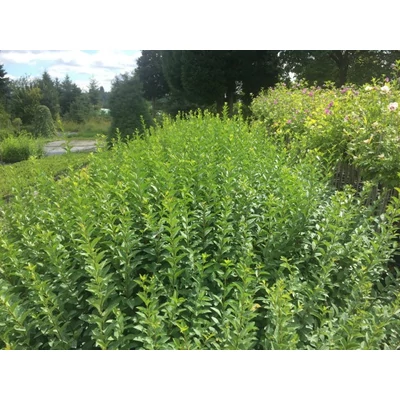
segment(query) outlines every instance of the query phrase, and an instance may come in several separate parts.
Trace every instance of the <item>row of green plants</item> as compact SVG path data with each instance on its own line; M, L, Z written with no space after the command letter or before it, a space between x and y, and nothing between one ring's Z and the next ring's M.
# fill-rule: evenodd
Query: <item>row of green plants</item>
M376 215L377 203L366 207L364 197L368 195L368 184L358 197L350 187L334 192L315 152L310 151L300 159L293 158L287 148L277 146L260 124L249 125L239 116L221 119L207 113L163 120L163 127L155 126L145 136L124 143L116 141L110 152L91 154L88 166L55 180L43 174L38 175L33 186L15 193L14 201L0 208L0 347L7 349L396 349L400 347L400 277L388 267L396 250L395 222L399 219L399 202L394 198L384 214Z
M62 155L49 157L39 158L32 157L28 160L8 165L0 165L0 201L5 200L7 201L13 197L14 193L18 193L25 190L29 187L35 185L37 177L43 174L47 175L52 178L57 179L62 175L67 173L71 169L78 169L86 165L89 161L89 153L70 153Z
M300 83L289 86L278 84L275 88L261 94L252 102L252 111L256 120L266 128L271 136L300 155L311 149L319 149L325 158L335 164L339 162L354 166L361 171L363 179L372 181L391 188L399 186L400 144L399 135L400 115L400 87L398 79L389 77L382 81L375 81L361 87L349 86L338 88L328 83L321 87L308 87ZM395 70L396 77L400 65L399 61Z

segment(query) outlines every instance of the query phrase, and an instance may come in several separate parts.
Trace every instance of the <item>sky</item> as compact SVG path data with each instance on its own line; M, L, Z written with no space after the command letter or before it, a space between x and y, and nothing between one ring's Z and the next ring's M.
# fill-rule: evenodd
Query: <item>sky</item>
M53 79L56 78L63 80L66 74L83 90L87 90L91 77L97 81L99 86L103 86L106 91L110 91L112 81L117 75L127 72L132 72L136 67L136 61L141 55L141 50L0 50L0 64L4 64L4 68L9 78L14 79L27 75L33 78L40 77L46 70Z

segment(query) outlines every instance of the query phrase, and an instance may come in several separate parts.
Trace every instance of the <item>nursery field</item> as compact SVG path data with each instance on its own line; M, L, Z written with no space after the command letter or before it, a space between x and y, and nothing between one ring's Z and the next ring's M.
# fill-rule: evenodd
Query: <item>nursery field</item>
M238 116L231 118L195 113L173 120L165 118L161 127L151 128L145 137L116 143L110 151L89 155L90 163L55 179L50 174L36 174L31 185L15 191L13 201L0 206L0 347L9 349L400 349L400 277L393 265L397 244L396 228L400 212L399 201L394 196L383 212L379 212L379 191L375 202L368 201L374 181L357 190L349 185L338 191L332 184L335 163L342 155L333 158L320 146L309 144L304 152L306 128L286 129L287 115L271 116L256 102L260 115L251 124ZM274 102L276 93L285 96L283 89L256 100L265 103ZM387 176L386 185L397 183L392 168L387 175L377 176L377 182ZM284 137L293 131L295 137ZM378 151L388 154L385 147Z
M9 165L0 165L0 201L12 197L14 193L21 192L30 186L34 186L37 177L43 174L56 179L61 175L67 173L71 169L78 169L88 163L89 158L89 154L81 153L70 153L70 154L58 156L36 159L32 159Z

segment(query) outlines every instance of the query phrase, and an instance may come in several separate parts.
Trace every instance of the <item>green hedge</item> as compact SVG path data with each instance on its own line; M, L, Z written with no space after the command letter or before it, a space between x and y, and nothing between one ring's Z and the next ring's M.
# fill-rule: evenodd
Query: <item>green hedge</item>
M388 272L388 264L395 250L393 222L400 217L397 200L379 217L348 189L333 194L312 154L293 164L286 151L275 146L260 127L251 128L239 118L222 120L207 114L189 116L175 121L163 120L163 129L155 128L145 138L116 144L110 152L92 155L89 166L55 181L44 175L38 177L35 186L18 195L0 213L0 344L2 348L23 349L391 349L399 348L400 278Z
M32 138L28 133L24 132L17 136L8 136L4 138L0 143L0 161L7 163L15 163L21 161L27 160L31 157L41 157L43 154L43 148L44 142L40 140Z

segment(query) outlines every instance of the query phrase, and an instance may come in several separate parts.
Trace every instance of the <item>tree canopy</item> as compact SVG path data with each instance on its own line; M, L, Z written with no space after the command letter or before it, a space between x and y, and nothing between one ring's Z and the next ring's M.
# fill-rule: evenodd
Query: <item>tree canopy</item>
M109 139L115 137L117 128L119 129L122 139L128 136L133 136L136 130L142 132L142 118L148 127L152 121L148 105L143 97L141 84L137 76L130 74L123 74L115 78L113 82L109 100L110 112L112 119L112 124Z
M231 112L234 102L238 97L240 89L246 93L243 99L247 104L250 100L250 93L258 93L262 87L272 86L277 82L279 73L278 64L278 51L248 51L226 50L218 51L202 50L200 51L162 51L162 66L165 77L172 91L181 92L186 99L199 105L209 106L216 103L217 110L221 111L224 102L228 102Z

